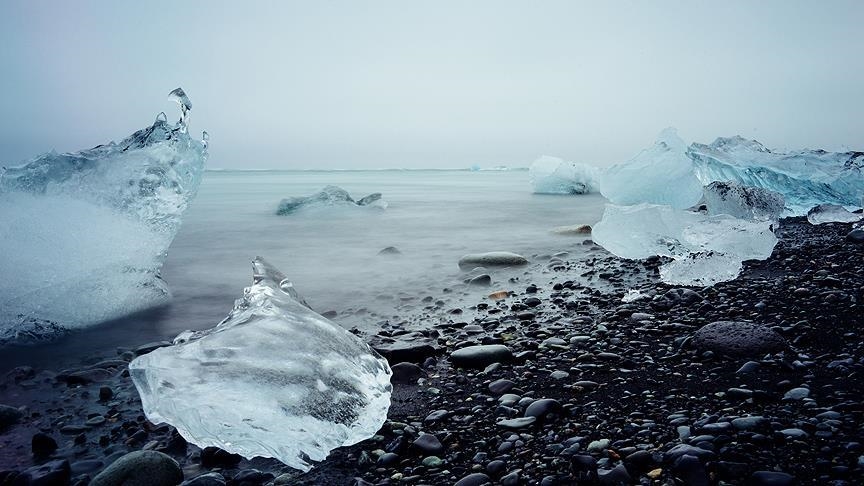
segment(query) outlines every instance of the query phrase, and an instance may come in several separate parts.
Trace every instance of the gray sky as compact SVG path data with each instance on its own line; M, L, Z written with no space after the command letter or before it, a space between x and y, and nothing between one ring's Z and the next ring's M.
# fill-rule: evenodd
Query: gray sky
M160 110L176 118L179 112L167 99L168 91L182 85L193 102L191 130L211 133L211 167L242 168L466 167L472 164L525 166L542 153L606 166L630 158L667 126L676 126L687 141L710 142L717 136L740 134L775 148L864 148L864 1L639 2L371 1L238 2L0 1L0 162L11 166L47 150L70 151L121 138L150 123Z

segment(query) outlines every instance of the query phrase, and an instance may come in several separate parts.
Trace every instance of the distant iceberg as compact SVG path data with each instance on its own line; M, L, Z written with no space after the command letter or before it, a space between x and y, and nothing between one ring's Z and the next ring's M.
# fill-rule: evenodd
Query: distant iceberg
M537 194L585 194L597 191L598 168L587 164L565 161L557 157L541 156L529 167L529 177L533 188L533 192Z
M47 153L22 166L0 171L0 276L0 343L46 339L57 333L119 317L167 302L171 293L159 273L169 247L181 224L181 216L198 190L207 156L207 135L202 142L192 139L187 132L188 113L192 104L180 88L170 94L180 105L182 114L178 124L170 124L162 112L152 125L136 132L124 140L73 153Z
M357 443L374 435L384 423L390 405L391 371L386 361L356 336L308 308L284 275L260 258L253 260L253 285L247 288L228 316L213 329L180 334L172 346L161 348L135 359L129 366L131 376L140 394L145 415L154 423L170 423L187 440L201 447L213 446L250 458L258 456L275 458L296 469L309 470L312 462L324 460L332 449Z
M694 143L687 149L687 155L693 162L696 175L704 185L716 181L734 181L743 185L768 189L783 195L790 213L796 215L805 215L810 208L824 203L860 207L864 204L864 152L833 153L822 150L804 150L785 153L773 152L754 140L747 140L739 136L728 138L718 138L710 145Z
M677 134L675 128L666 128L658 137L654 145L644 150L631 160L605 169L600 179L601 194L614 204L625 205L644 203L667 205L680 209L688 208L697 204L703 196L702 184L695 175L692 162L687 156L685 143Z
M301 210L313 208L323 208L336 206L355 207L370 207L384 209L388 208L388 203L382 199L382 193L373 193L355 201L347 191L337 186L329 185L317 193L309 196L292 197L281 200L277 209L276 215L287 215L295 213Z

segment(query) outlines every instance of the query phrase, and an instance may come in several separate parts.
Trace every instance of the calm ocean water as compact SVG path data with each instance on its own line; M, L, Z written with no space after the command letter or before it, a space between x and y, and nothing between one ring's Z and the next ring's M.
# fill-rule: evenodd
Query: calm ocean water
M250 260L260 254L292 279L299 293L318 311L337 311L336 322L373 332L382 318L396 319L427 295L437 298L444 288L460 287L467 293L456 261L466 253L501 250L517 252L528 257L566 251L578 257L584 239L550 234L556 225L593 224L601 217L604 200L600 195L576 196L532 195L527 171L429 171L315 171L207 172L198 195L187 212L182 228L171 247L162 273L175 297L168 306L83 330L44 346L5 349L0 361L1 368L24 364L58 365L92 355L110 353L117 347L131 347L151 341L170 339L183 330L213 327L226 315L251 279ZM379 191L389 204L388 209L333 207L279 217L274 213L281 198L311 194L330 184L340 186L357 198ZM379 256L379 250L395 245L403 254L394 258ZM492 274L497 282L506 281L507 273Z

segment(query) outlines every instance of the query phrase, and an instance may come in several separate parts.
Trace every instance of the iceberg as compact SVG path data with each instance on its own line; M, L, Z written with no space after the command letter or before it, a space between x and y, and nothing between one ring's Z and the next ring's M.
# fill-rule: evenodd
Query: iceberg
M784 211L785 207L785 201L782 195L767 189L746 186L733 182L724 182L716 181L711 183L704 188L704 200L709 214L726 214L738 218L752 220L778 220Z
M161 348L133 360L128 368L140 395L144 411L150 422L172 424L184 438L201 447L213 446L250 458L258 456L275 458L294 468L306 471L311 468L310 461L321 461L336 447L351 445L374 435L385 421L390 403L391 371L386 361L356 336L311 310L298 295L290 280L259 257L253 261L253 285L247 288L228 316L213 329L180 334L172 346Z
M692 159L697 177L705 184L715 181L733 181L743 185L768 189L783 195L788 209L795 215L805 215L810 208L823 203L860 207L864 204L864 152L833 153L822 150L804 150L787 153L773 152L754 140L747 140L739 136L728 138L718 138L709 145L693 143L687 150L688 157Z
M770 256L777 241L770 221L749 221L726 215L712 215L673 208L669 206L644 203L630 206L607 204L601 221L594 226L592 236L594 241L617 256L629 259L642 259L657 255L670 257L671 261L660 267L661 280L672 285L707 286L733 279L740 273L743 261L751 259L765 259Z
M22 166L0 170L0 267L0 343L47 339L59 333L116 318L167 302L171 293L159 274L166 252L181 224L181 217L198 190L207 157L207 133L200 142L187 134L188 112L192 105L181 88L171 92L171 97L181 105L182 116L178 124L169 123L164 113L159 113L153 125L138 131L125 139L78 152L60 154L52 152L39 156Z
M287 215L295 213L301 210L315 208L323 208L336 206L351 207L371 207L381 209L387 209L388 203L382 197L382 193L373 193L355 201L347 191L337 186L329 185L317 193L309 196L293 197L282 199L279 204L276 215Z
M668 128L661 133L653 146L644 150L630 161L607 168L601 175L599 187L603 196L613 203L619 205L630 205L644 203L667 205L680 209L692 207L700 201L703 194L702 185L694 172L693 163L687 155L685 142L678 136L675 128Z
M836 222L843 223L855 223L864 219L864 214L851 212L842 206L831 204L821 204L808 211L807 216L808 222L814 225Z
M599 169L591 165L566 161L556 157L542 156L532 163L529 169L529 177L533 188L533 192L537 194L586 194L597 190L597 181L599 173Z

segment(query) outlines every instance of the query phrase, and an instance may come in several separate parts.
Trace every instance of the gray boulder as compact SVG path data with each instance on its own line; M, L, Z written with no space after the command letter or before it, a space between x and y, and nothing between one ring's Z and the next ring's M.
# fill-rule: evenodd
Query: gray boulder
M167 455L156 451L143 450L129 453L119 458L93 479L89 486L175 486L183 482L183 473L179 465L174 459Z
M753 357L784 349L787 345L785 340L771 328L753 323L740 321L719 321L708 324L697 330L692 339L691 344L697 349L704 351L712 351L719 354L741 357Z
M459 259L458 265L462 270L469 270L478 267L507 267L528 265L528 261L525 257L511 252L496 251L492 252L473 254L468 254Z

